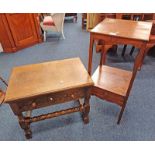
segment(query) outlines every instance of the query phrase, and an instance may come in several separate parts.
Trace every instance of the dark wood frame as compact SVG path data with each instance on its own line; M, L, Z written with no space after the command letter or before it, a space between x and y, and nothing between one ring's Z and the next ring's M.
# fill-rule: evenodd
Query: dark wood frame
M127 100L129 96L130 91L136 75L138 68L142 66L143 61L145 54L145 50L147 42L145 41L133 39L126 38L114 36L107 35L91 32L90 33L90 37L89 52L88 71L88 72L91 76L92 67L93 49L93 48L95 41L102 40L104 41L104 45L101 47L103 48L101 53L100 66L102 66L106 61L106 55L107 51L109 48L109 46L117 44L131 44L140 49L140 50L135 60L134 66L133 69L132 76L129 87L127 91L127 93L125 97L123 96L119 96L110 92L106 92L106 95L104 95L104 93L105 91L98 88L94 86L91 94L108 101L113 102L117 104L121 107L121 110L118 119L117 124L119 124L123 114L124 110L126 106Z
M89 121L89 116L88 116L90 109L89 101L90 97L90 93L91 87L89 86L85 87L72 89L68 89L64 91L60 92L43 95L25 99L20 100L11 102L9 104L12 109L12 110L14 113L18 118L20 126L24 131L25 133L25 137L28 139L32 138L32 132L30 128L30 124L33 122L35 122L51 118L63 115L68 114L75 112L82 112L82 116L84 123L88 123ZM71 108L53 112L52 113L44 114L37 116L31 117L32 110L48 106L62 103L70 101L74 101L72 100L78 100L79 102L79 106L78 106ZM83 103L80 101L79 100L80 98L84 98L84 103ZM27 112L26 116L23 115L23 112Z

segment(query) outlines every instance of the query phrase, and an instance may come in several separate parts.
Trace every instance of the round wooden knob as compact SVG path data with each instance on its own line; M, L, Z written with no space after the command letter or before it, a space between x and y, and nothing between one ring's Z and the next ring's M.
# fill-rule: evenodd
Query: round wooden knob
M37 108L35 107L37 106L35 102L33 102L32 105L33 108Z
M71 97L74 98L74 95L72 93Z
M51 96L50 100L53 101L53 98Z

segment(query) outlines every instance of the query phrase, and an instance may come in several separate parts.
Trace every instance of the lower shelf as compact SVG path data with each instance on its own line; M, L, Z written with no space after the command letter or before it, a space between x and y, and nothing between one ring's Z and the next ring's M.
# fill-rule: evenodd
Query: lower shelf
M129 87L132 76L132 72L116 68L103 65L102 66L98 66L98 67L94 73L92 77L92 78L94 82L94 87L96 87L107 91L112 93L117 94L121 96L126 96L127 91Z

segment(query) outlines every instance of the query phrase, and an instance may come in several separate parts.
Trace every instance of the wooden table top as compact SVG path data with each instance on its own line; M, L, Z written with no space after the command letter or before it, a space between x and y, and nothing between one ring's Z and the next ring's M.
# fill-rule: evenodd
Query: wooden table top
M145 41L149 41L149 38L152 26L152 23L150 22L134 21L130 20L114 19L107 18L104 20L95 27L90 31L92 33L96 33L108 35L113 36L121 37L131 39L141 40Z
M93 82L87 71L81 61L80 58L74 58L70 59L67 59L61 60L42 63L23 66L13 68L6 93L5 102L13 101L21 99L23 99L35 96L40 95L57 92L59 91L63 91L68 89L77 88L88 86L92 86Z

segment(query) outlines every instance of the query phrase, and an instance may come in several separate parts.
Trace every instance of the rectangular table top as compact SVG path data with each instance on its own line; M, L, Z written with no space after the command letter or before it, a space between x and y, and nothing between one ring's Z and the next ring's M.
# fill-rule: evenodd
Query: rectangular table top
M103 34L113 36L121 37L131 39L141 40L145 41L149 41L150 34L152 26L152 24L151 22L135 21L130 20L114 19L106 18L91 30L90 32L93 33Z
M57 92L62 91L64 91L68 89L84 87L93 85L93 82L87 71L81 61L80 58L70 58L72 59L67 59L55 61L47 62L36 64L27 65L13 68L9 81L8 87L6 93L5 102L9 102L17 100L45 94Z

